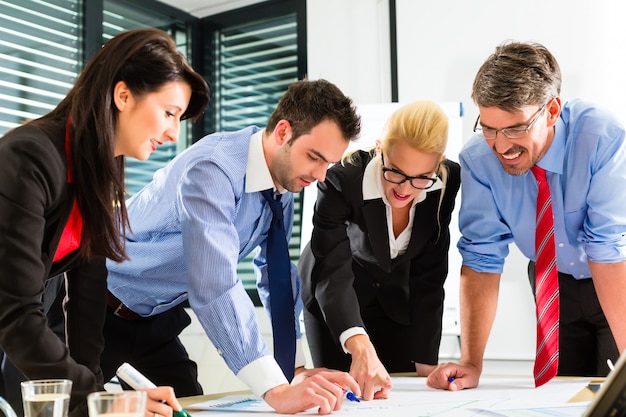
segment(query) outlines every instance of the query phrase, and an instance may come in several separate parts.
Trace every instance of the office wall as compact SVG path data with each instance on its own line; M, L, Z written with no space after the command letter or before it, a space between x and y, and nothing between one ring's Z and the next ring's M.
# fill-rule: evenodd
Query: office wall
M387 102L391 100L389 44L389 18L387 0L307 0L308 76L313 79L324 78L333 82L358 103L378 103Z
M487 56L492 53L496 45L507 39L540 42L549 48L559 61L563 77L562 97L583 97L611 106L621 117L626 118L626 83L623 78L626 67L626 25L622 22L626 12L626 3L619 0L599 0L593 3L583 0L558 0L549 2L534 0L519 2L491 0L477 0L470 2L459 0L421 1L397 0L400 99L417 95L426 95L440 101L459 100L467 103L465 125L468 135L478 113L470 99L472 81L477 70Z
M463 133L466 140L470 136L473 123L478 113L470 98L472 81L480 65L499 43L508 39L542 42L553 52L559 61L563 75L562 97L581 97L597 101L611 107L622 119L626 119L626 83L622 80L626 68L626 26L622 21L626 11L626 4L618 0L599 0L593 3L583 0L559 0L551 2L532 0L521 2L494 0L444 0L432 1L396 0L397 11L398 63L399 102L404 102L425 97L437 101L460 101L464 103ZM390 98L390 72L381 68L389 64L387 0L312 0L307 3L310 77L315 78L324 77L334 82L358 103L387 102ZM486 350L486 358L530 360L534 357L534 306L526 276L526 260L513 246L503 273L497 318ZM458 281L458 273L452 270L449 279Z

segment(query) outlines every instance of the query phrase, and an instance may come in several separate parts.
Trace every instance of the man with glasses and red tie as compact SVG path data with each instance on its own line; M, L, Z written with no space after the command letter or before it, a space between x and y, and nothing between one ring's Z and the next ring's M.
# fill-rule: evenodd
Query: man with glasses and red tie
M541 386L557 375L602 376L608 374L607 359L616 360L626 347L626 197L622 190L626 185L626 152L624 128L613 114L599 106L577 99L564 102L560 97L561 75L557 61L544 46L534 43L507 42L499 46L480 68L473 84L472 97L480 111L474 127L475 134L460 153L463 186L459 223L462 235L458 245L463 258L461 277L461 332L462 352L459 364L441 364L428 378L429 386L453 390L477 387L482 369L483 355L496 311L499 283L509 244L514 242L529 260L528 276L536 299L537 329L537 351L534 368L535 386Z

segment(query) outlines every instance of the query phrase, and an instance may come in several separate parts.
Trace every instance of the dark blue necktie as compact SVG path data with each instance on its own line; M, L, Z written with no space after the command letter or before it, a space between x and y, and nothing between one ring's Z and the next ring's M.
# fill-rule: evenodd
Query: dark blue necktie
M262 194L268 202L272 212L272 220L267 239L267 262L270 296L270 305L273 337L274 343L274 357L283 371L287 379L291 381L294 375L296 342L293 293L291 285L290 260L284 225L282 205L280 201L280 194L276 200L272 189L262 191Z

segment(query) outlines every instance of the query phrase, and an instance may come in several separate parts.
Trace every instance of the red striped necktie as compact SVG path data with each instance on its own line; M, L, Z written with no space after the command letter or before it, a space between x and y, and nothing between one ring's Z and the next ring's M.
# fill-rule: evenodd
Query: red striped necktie
M535 273L536 281L535 291L537 322L537 348L534 368L535 386L538 387L548 382L557 374L559 358L559 293L554 232L554 224L550 191L546 176L546 170L534 165L531 170L537 181L538 185L535 244L536 254L536 269Z

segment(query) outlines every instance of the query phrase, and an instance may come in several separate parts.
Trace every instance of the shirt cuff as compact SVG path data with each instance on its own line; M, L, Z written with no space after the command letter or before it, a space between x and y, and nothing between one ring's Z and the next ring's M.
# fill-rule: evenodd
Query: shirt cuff
M244 366L236 376L250 388L255 396L262 397L268 391L277 386L289 383L283 373L280 367L272 356L264 356Z
M367 334L364 328L360 327L353 327L346 330L341 333L339 338L340 344L342 347L345 353L349 354L350 352L346 349L345 344L348 338L349 338L355 335L362 334L367 336Z

